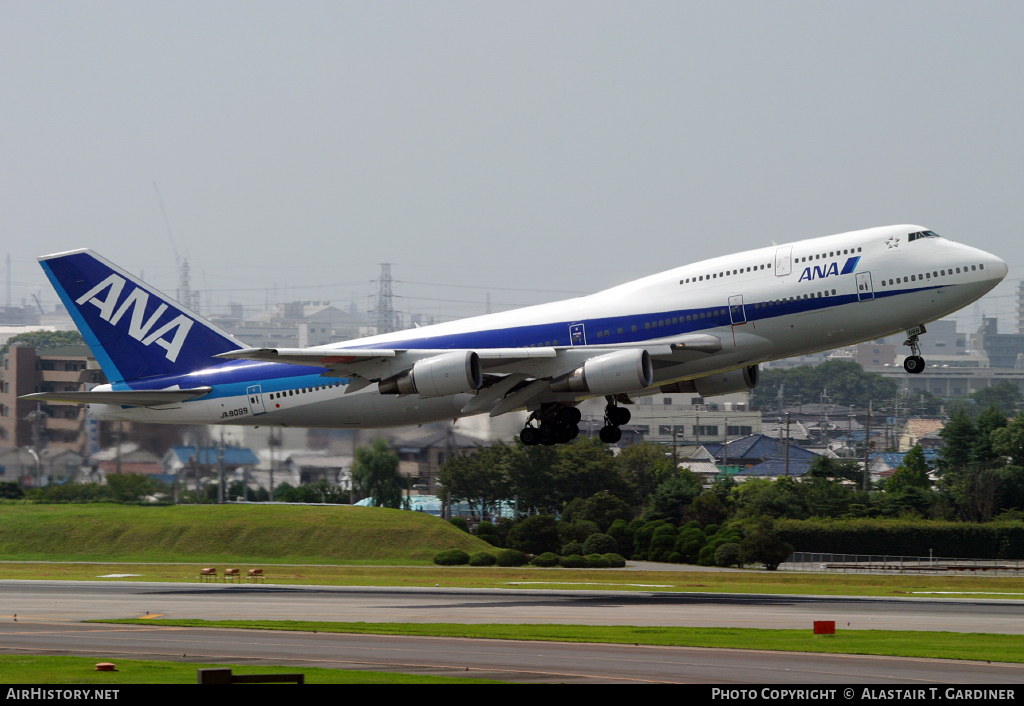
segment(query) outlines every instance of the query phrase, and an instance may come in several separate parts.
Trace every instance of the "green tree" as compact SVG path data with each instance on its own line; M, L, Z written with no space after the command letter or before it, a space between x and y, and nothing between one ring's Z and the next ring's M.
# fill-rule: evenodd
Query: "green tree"
M938 470L941 475L956 469L962 469L968 467L973 459L973 454L977 433L973 422L963 407L959 407L954 410L947 422L939 433L945 443L939 452Z
M993 386L975 391L969 397L974 400L977 410L985 410L991 407L996 407L1001 414L1005 417L1017 414L1024 402L1024 397L1015 383L1009 381L1005 381Z
M614 458L630 491L630 497L624 498L634 505L640 505L647 501L659 485L674 475L676 471L670 457L666 455L663 446L644 442L636 444L630 444Z
M818 401L822 390L827 388L833 403L845 406L867 407L870 401L891 400L896 395L898 387L895 382L875 373L868 373L857 363L850 361L831 360L816 366L800 366L786 370L773 368L763 371L758 387L751 391L751 401L762 408L773 405L780 384L784 384L785 404L792 404L801 399L805 402Z
M451 496L453 501L462 501L479 506L481 517L499 501L507 499L511 494L506 470L508 457L513 451L501 443L491 447L478 446L475 453L450 457L438 472L438 481Z
M506 547L530 554L540 555L548 552L557 552L561 547L562 543L559 536L558 522L552 515L534 515L526 518L516 523L510 530L506 539Z
M773 521L767 517L762 517L753 531L740 542L740 562L762 562L767 570L774 570L793 553L793 546L783 541L775 530Z
M972 451L973 461L981 467L998 467L1004 465L1001 456L994 448L992 437L994 432L1007 426L1007 418L995 404L985 410L978 418L976 424L977 435Z
M578 498L570 502L566 507L562 515L563 520L570 522L581 520L590 521L596 524L601 532L605 532L616 520L631 521L634 515L632 508L624 501L608 493L597 493L588 498Z
M12 336L0 350L0 356L5 355L11 346L25 346L45 350L70 345L77 345L84 344L84 340L78 331L30 331Z
M575 498L586 498L605 491L616 496L628 495L628 489L611 452L605 444L596 438L578 437L574 442L558 447L557 459L552 469L554 498L559 502L559 509Z
M929 474L930 469L925 459L922 447L917 443L906 455L902 463L896 470L885 485L885 492L895 494L904 492L911 487L928 489L932 486Z
M780 477L774 482L767 479L751 479L739 485L735 492L738 511L742 517L754 517L767 516L773 518L807 519L808 514L805 508L800 484L792 477Z
M690 508L694 501L702 493L702 485L699 477L685 468L675 476L663 482L656 490L652 496L648 507L644 513L644 518L650 521L664 520L680 526L688 518Z
M559 512L562 508L560 497L554 488L554 475L552 470L558 458L557 447L544 445L524 446L517 440L512 452L506 460L510 497L518 497L519 513L526 514L537 512Z
M398 471L399 463L398 455L389 449L387 439L379 438L373 441L370 447L358 447L355 452L351 473L357 491L364 497L372 497L376 507L401 508L403 500L402 480Z

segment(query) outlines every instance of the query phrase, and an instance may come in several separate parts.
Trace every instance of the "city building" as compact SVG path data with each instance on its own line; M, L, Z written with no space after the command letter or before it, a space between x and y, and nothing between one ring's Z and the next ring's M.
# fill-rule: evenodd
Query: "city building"
M35 392L74 391L85 390L106 381L95 360L85 345L73 345L44 350L23 346L12 346L4 355L0 372L0 444L38 449L85 451L87 436L85 426L85 410L82 405L51 402L34 402L18 399L22 395Z

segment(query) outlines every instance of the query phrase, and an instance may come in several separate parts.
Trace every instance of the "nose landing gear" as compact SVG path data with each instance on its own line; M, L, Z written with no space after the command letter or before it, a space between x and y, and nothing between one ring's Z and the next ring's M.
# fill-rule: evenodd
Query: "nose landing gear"
M919 335L926 332L925 326L921 325L907 332L909 338L902 344L910 347L912 355L906 357L904 361L904 367L907 372L913 374L918 374L922 372L926 366L925 360L920 356Z

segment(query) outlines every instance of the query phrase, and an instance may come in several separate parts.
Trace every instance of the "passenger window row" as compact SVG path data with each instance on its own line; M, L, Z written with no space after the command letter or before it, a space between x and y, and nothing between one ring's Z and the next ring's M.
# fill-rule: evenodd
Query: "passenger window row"
M684 284L693 283L747 273L760 270L771 269L771 263L767 263L748 267L721 271L717 273L713 273L689 278L681 279L679 283Z
M804 299L820 298L837 295L836 289L826 290L791 297L773 300L766 302L753 304L755 309L777 306L787 302Z
M886 280L882 279L882 286L887 286L909 282L913 282L946 276L954 274L954 268L936 271L923 273ZM971 271L984 270L984 263L978 265L964 266L962 269L964 273ZM955 273L961 274L961 268L956 266Z
M269 399L279 399L284 397L302 394L341 386L341 382L329 383L331 384L300 388L271 393L270 392Z
M812 256L799 257L795 259L796 264L813 260L826 259L843 255L853 254L861 252L863 248L859 247L855 249L845 249L841 252L837 250L833 252L829 252L827 255L823 253L819 255L816 254Z

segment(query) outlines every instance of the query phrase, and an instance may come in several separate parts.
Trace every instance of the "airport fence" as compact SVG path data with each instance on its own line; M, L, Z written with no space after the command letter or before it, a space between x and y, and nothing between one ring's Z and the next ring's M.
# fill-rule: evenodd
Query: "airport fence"
M1024 569L1024 561L935 557L794 552L779 568L780 570L799 571L890 574L894 573L915 574L944 574L1020 576Z

